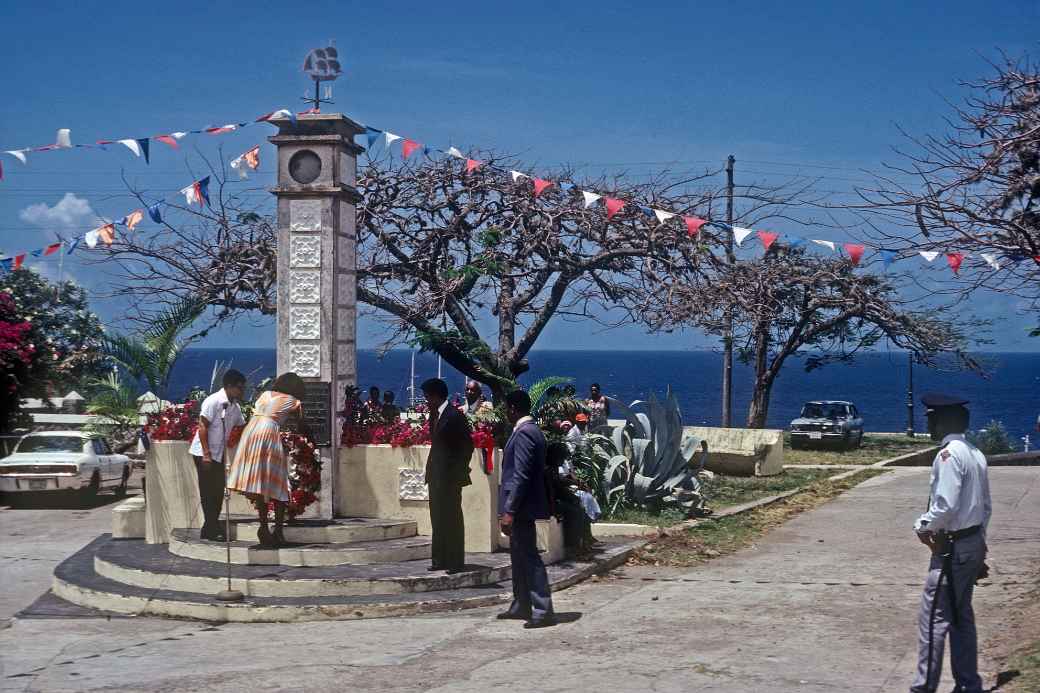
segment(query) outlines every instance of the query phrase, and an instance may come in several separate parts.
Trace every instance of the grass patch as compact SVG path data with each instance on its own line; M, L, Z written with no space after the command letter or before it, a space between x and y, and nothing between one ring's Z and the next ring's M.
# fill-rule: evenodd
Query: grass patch
M1010 693L1027 693L1040 691L1040 640L1035 640L1023 647L1011 658L1006 666L1005 671L1009 676L1007 685L1002 686L1000 690ZM1013 677L1010 676L1013 671Z
M846 464L867 465L936 445L930 439L912 438L904 436L865 436L862 445L859 449L844 451L833 448L806 449L796 450L791 447L789 434L785 433L784 464Z
M749 545L772 529L801 513L819 506L864 481L888 472L884 469L867 469L837 481L822 479L809 484L803 491L781 501L737 515L716 519L707 518L690 529L679 531L658 538L635 554L629 563L640 565L687 567L697 565L713 558L735 552Z

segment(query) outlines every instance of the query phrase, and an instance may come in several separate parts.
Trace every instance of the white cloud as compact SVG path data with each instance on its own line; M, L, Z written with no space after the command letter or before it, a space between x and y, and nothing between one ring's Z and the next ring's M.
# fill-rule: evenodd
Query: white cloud
M42 203L38 203L28 206L19 213L20 219L28 223L45 229L64 230L81 230L98 222L99 218L91 208L87 200L79 197L72 193L66 193L60 201L52 206Z

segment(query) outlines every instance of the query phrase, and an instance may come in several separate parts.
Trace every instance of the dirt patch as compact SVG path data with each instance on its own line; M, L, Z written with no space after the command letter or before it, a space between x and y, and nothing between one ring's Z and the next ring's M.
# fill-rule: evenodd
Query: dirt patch
M696 565L720 556L735 552L751 544L760 537L796 515L819 506L864 481L887 471L883 469L867 469L837 481L823 480L811 484L801 491L781 501L737 515L718 519L705 519L690 529L670 531L663 530L659 537L639 551L629 561L629 565L674 566L683 567Z
M1006 693L1035 693L1040 690L1040 569L1033 576L1034 587L1008 602L1002 611L1005 615L999 628L983 643L983 659L991 663L997 673L996 684L991 690Z

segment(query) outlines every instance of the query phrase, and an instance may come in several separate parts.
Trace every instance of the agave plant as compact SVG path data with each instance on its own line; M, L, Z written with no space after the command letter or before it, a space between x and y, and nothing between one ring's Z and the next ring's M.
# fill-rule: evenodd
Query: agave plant
M703 505L700 485L690 464L700 444L696 437L683 435L682 422L677 400L669 387L665 400L661 402L652 394L647 402L637 401L628 406L613 398L609 398L612 413L623 414L627 425L613 429L611 439L613 447L618 453L604 470L604 485L610 489L623 487L626 500L643 507L656 508L671 506L692 511Z

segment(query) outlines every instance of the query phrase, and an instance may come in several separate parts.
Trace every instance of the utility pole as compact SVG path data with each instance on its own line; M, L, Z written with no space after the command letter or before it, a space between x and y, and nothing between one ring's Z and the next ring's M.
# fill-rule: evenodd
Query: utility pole
M732 313L727 310L724 338L722 393L722 427L727 428L732 427L732 381L733 357ZM735 159L733 155L728 155L725 171L727 176L727 224L732 227L734 216L733 204L734 188L734 167ZM732 231L726 235L725 244L727 262L732 265L735 261Z
M908 420L906 432L907 437L915 437L914 416L914 402L913 369L915 358L914 352L912 350L908 352L909 361L907 406L908 410Z

